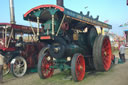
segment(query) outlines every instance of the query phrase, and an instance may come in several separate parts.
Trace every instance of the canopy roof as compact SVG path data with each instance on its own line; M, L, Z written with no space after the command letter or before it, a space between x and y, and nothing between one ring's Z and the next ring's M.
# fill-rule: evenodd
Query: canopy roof
M45 19L47 17L51 17L48 15L48 11L51 15L54 14L59 11L66 15L66 18L70 18L81 22L85 22L85 23L93 25L98 26L105 28L112 29L112 26L103 22L99 21L97 21L99 20L95 18L95 19L91 17L88 15L83 15L83 13L78 13L66 8L61 7L56 5L42 5L35 7L31 9L27 12L24 14L24 18L25 20L29 20L35 22L37 21L37 17L38 17L41 19L39 20L41 24Z
M32 32L32 28L28 26L20 25L16 24L4 23L0 23L0 30L2 30L6 28L8 29L6 30L9 30L14 29L16 33L22 33L20 32L24 33L31 34L34 32ZM38 28L33 28L36 33L37 29Z

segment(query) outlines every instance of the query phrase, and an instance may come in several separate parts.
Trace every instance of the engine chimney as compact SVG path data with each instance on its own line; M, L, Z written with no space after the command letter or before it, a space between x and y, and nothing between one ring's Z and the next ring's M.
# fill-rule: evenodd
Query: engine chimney
M14 5L13 0L10 0L10 22L11 24L15 24L16 23L15 20L14 7Z
M58 5L62 7L64 7L63 2L63 0L58 0L56 1L57 5Z

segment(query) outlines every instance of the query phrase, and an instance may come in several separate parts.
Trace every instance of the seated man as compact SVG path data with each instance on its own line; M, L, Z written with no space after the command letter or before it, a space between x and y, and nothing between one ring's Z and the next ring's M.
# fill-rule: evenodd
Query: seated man
M23 43L21 42L23 42L23 37L19 37L18 43L19 42Z
M16 44L16 47L23 47L23 42L24 44L23 37L19 37L19 39Z

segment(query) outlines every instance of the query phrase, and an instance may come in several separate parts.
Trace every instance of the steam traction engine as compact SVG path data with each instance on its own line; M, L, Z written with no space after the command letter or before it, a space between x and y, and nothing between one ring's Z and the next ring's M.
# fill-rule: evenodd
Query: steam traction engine
M85 15L81 12L82 13L78 13L64 7L63 6L63 2L57 2L57 5L41 5L34 8L33 8L26 13L24 15L24 19L30 21L37 22L39 26L41 22L41 25L43 30L41 34L39 34L39 40L48 44L48 46L47 46L40 51L38 65L38 73L40 77L44 79L52 76L54 71L54 69L61 69L62 71L65 69L71 69L72 78L76 81L78 81L83 80L86 70L87 69L99 71L108 71L111 65L111 54L112 56L111 50L111 46L110 41L108 36L104 36L101 34L98 35L95 26L99 26L101 29L106 28L110 29L113 27L112 26L102 22L97 19L100 17L95 18L95 19L89 16L89 12ZM60 1L64 1L62 0L57 0Z
M37 28L31 26L31 27L16 24L15 17L14 9L14 5L13 0L9 0L10 4L10 23L0 23L0 55L2 55L4 56L4 60L3 73L5 75L9 73L11 69L12 74L16 77L20 77L24 76L27 70L31 68L35 68L37 66L38 60L38 56L39 52L44 46L44 44L40 42L37 41L36 36L35 38L37 32ZM42 30L38 30L39 33ZM18 38L17 40L18 36L20 36L19 39ZM23 41L25 40L26 42ZM31 42L30 40L31 38Z
M24 41L23 37L20 37L21 38L17 39L15 38L22 34L22 36L24 35L23 34L29 38L30 38L29 35L33 35L33 33L31 27L15 24L5 23L4 23L0 23L0 55L1 53L4 57L5 62L3 70L4 75L8 73L9 73L10 69L12 73L15 77L20 77L24 76L27 70L27 69L34 68L36 67L38 60L38 56L39 52L44 46L44 44L40 42L36 41L33 40L34 39L30 39L32 40L34 41L25 42ZM36 29L38 28L33 28L33 32L34 31L36 32L37 30ZM30 37L32 38L33 38L34 37ZM27 39L27 40L28 41L29 39Z

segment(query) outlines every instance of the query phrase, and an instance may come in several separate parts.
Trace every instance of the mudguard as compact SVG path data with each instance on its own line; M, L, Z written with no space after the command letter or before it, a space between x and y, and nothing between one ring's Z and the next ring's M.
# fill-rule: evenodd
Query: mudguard
M14 59L17 55L18 57L20 55L20 51L16 51L11 53L10 54L6 61L7 64L11 62L13 58Z

